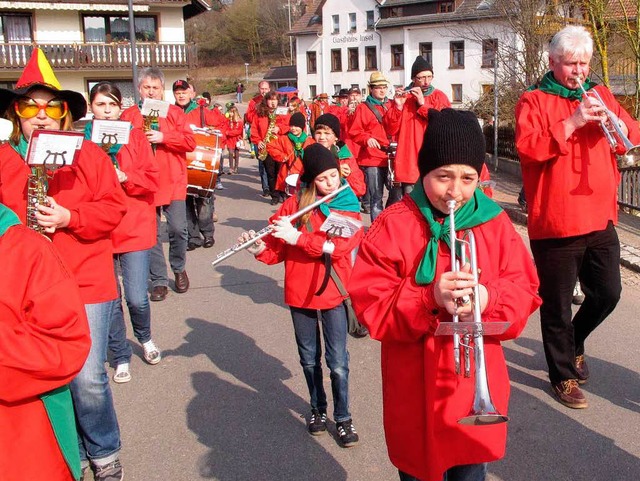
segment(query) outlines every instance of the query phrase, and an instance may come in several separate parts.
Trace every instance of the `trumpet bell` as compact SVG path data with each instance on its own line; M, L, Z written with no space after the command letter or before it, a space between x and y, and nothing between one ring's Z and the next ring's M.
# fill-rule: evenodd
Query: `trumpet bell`
M636 167L640 166L640 145L636 145L627 150L624 155L619 158L619 168L632 167Z
M487 409L476 411L472 410L469 415L458 420L458 423L464 425L475 425L473 426L490 425L499 424L508 422L509 418L497 412L492 405Z

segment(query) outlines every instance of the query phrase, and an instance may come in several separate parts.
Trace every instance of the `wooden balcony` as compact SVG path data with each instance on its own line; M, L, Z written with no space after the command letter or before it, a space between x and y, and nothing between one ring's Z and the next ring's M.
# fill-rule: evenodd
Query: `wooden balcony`
M54 70L130 70L132 66L131 44L127 43L112 43L108 44L88 43L62 44L16 44L0 43L0 71L22 70L28 61L34 47L39 47L44 51ZM150 43L136 42L136 49L137 66L142 68L147 67L156 67L164 69L193 69L197 67L197 48L196 44L172 43Z

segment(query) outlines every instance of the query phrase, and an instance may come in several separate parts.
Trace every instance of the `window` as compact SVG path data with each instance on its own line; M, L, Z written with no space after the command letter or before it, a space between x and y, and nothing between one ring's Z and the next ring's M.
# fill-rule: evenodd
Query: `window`
M29 43L33 42L31 20L31 15L25 14L0 14L0 43Z
M359 52L357 47L353 48L348 48L347 53L348 51L348 71L358 71L359 69Z
M456 41L454 42L450 42L450 68L455 69L460 69L464 68L464 41Z
M375 11L371 10L370 11L366 11L366 26L367 30L370 30L374 29L375 23L374 16L374 12Z
M446 2L442 2L438 3L438 13L449 13L454 11L455 9L455 5L453 1L444 1Z
M307 73L311 74L316 73L317 73L317 55L315 51L311 51L313 52L308 52L306 53L307 57Z
M338 72L342 71L341 53L341 49L332 49L331 52L331 71L334 72Z
M495 67L495 63L498 43L498 39L487 39L482 41L482 68L491 68Z
M356 13L349 13L349 32L351 33L356 32Z
M340 90L341 90L341 84L335 84L333 85L334 91L334 95L338 95Z
M423 43L419 43L419 53L430 66L434 65L433 64L433 56L432 43L430 42L425 42Z
M365 46L365 70L377 70L377 52L375 46Z
M339 24L339 15L333 15L332 18L332 33L334 34L338 34L340 29Z
M315 85L309 85L309 88L310 98L313 99L316 97L317 93L317 86Z
M391 51L391 69L400 69L404 68L404 56L403 45L402 44L398 45L390 45Z
M452 103L461 103L462 101L462 84L453 84L451 85L452 89Z
M93 16L83 16L84 36L86 43L93 43L127 42L130 40L129 31L129 21L128 17L107 15ZM157 20L155 16L136 16L134 19L136 40L143 42L157 42Z

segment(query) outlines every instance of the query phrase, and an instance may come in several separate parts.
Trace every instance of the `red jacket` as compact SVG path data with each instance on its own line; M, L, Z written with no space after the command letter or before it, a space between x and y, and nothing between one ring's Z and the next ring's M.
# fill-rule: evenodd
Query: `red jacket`
M133 128L130 133L130 141L120 149L116 157L120 168L127 176L127 181L120 184L127 196L127 212L121 222L111 234L114 253L130 252L148 249L154 246L157 240L156 211L154 201L154 194L158 190L159 180L159 170L153 155L152 149L143 132L139 129Z
M302 173L303 169L302 158L295 156L293 143L287 135L283 135L267 145L267 153L276 161L282 163L282 165L278 172L275 189L279 191L286 191L286 178L290 175ZM316 142L309 135L303 144L303 148Z
M428 112L430 108L441 110L451 106L449 99L442 91L434 89L432 93L425 97L425 103L420 107L412 94L407 99L402 110L395 107L389 109L389 114L384 118L387 134L397 138L398 146L395 161L395 180L404 183L413 184L419 179L418 162L418 153L422 145L428 122Z
M170 104L167 118L158 118L160 129L164 136L164 142L156 145L155 157L160 171L159 188L155 195L155 206L167 205L173 200L184 200L186 196L187 180L186 153L194 150L196 145L192 132L187 123L187 119L181 108ZM142 129L143 125L143 118L138 107L134 105L123 112L120 120L129 120L133 126Z
M590 123L575 132L565 141L563 121L571 116L579 104L579 100L571 100L537 90L523 93L516 107L516 145L520 158L528 212L528 231L531 239L561 238L585 234L605 229L609 221L618 222L617 189L620 178L615 159L598 123ZM611 111L625 123L629 130L629 139L635 144L640 143L640 132L637 121L632 119L614 98L610 91L601 85L595 88Z
M409 195L401 201L384 210L372 225L360 246L348 289L359 320L369 329L372 338L381 341L381 353L385 436L391 462L399 469L424 481L440 481L445 471L453 466L493 461L503 457L506 443L506 424L477 427L458 424L458 420L469 413L474 396L473 359L471 366L471 378L455 375L451 336L433 336L438 323L451 321L451 316L434 302L433 285L416 285L415 274L429 239L428 224ZM528 318L541 303L536 293L539 283L531 257L505 212L473 230L476 237L481 284L486 286L490 298L483 314L483 322L508 321L512 324L504 334L484 338L485 355L490 391L495 406L502 414L507 415L510 385L500 341L516 338L524 328ZM436 278L450 269L450 252L444 243L440 243L436 267Z
M348 135L351 140L359 146L359 152L357 160L358 164L363 167L386 167L388 164L388 158L386 152L377 148L372 148L367 145L367 141L371 138L375 138L384 149L389 146L389 137L383 125L367 105L363 102L357 106L351 126ZM392 101L389 100L382 106L375 105L373 108L380 112L382 119L389 109L395 108Z
M244 134L244 122L241 120L234 122L226 118L226 125L225 129L226 133L225 147L231 150L237 149L237 142L243 138Z
M245 115L245 121L251 124L256 116L257 116L257 112L256 112L258 104L263 100L263 96L260 94L258 94L249 101Z
M56 202L69 210L71 214L69 225L49 236L76 278L84 303L101 303L117 298L116 282L113 268L111 234L121 221L127 209L126 196L117 179L111 160L100 147L90 141L84 141L78 158L73 164L56 170L49 182L48 195L54 198ZM25 224L27 210L26 187L30 169L17 152L8 143L0 146L0 201L16 213Z
M327 239L326 233L319 230L326 217L316 208L310 218L313 231L309 233L305 227L300 227L302 234L294 247L270 235L265 238L267 249L256 258L266 264L275 264L285 261L285 303L289 306L312 309L329 309L337 306L344 300L332 279L320 297L314 295L321 286L325 271L321 248ZM335 250L332 256L332 263L345 288L352 270L351 252L358 246L362 237L362 229L350 238L334 237ZM297 196L291 196L281 205L275 215L270 218L270 222L282 216L291 215L299 210ZM360 213L338 211L338 213L361 220Z
M327 109L326 113L330 113L338 118L340 125L340 133L339 140L345 141L347 134L348 128L347 124L349 108L348 106L343 106L339 105L332 105Z
M198 106L197 108L185 114L187 118L186 124L189 129L194 124L197 127L202 128L202 121L201 112L204 112L204 126L213 128L220 131L223 135L220 139L220 148L224 148L226 136L227 122L226 118L217 108L209 109L203 106Z
M4 480L35 480L72 481L72 477L61 453L40 395L69 383L84 365L91 344L85 310L73 275L66 267L56 248L39 234L21 225L9 228L0 238L0 256L3 260L3 274L0 279L0 389L0 477Z
M366 191L366 184L364 174L351 153L349 147L345 144L340 149L338 153L338 159L339 165L347 164L350 167L351 173L345 178L356 196L360 197L364 195Z

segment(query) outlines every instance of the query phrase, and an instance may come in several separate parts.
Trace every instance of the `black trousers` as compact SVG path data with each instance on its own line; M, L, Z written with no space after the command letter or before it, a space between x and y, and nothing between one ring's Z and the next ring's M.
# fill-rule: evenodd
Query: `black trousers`
M284 193L276 192L276 182L279 170L280 170L281 164L280 162L276 162L269 154L264 161L264 167L266 171L269 187L270 193L272 197L277 197L284 196Z
M546 359L549 367L549 376L552 383L578 378L574 365L576 356L584 354L584 341L614 309L619 301L621 293L620 262L620 245L613 223L610 221L606 229L579 236L539 240L531 240L531 247L540 281L540 295L543 301L540 311L542 334ZM572 298L574 286L578 277L586 298L572 320Z

